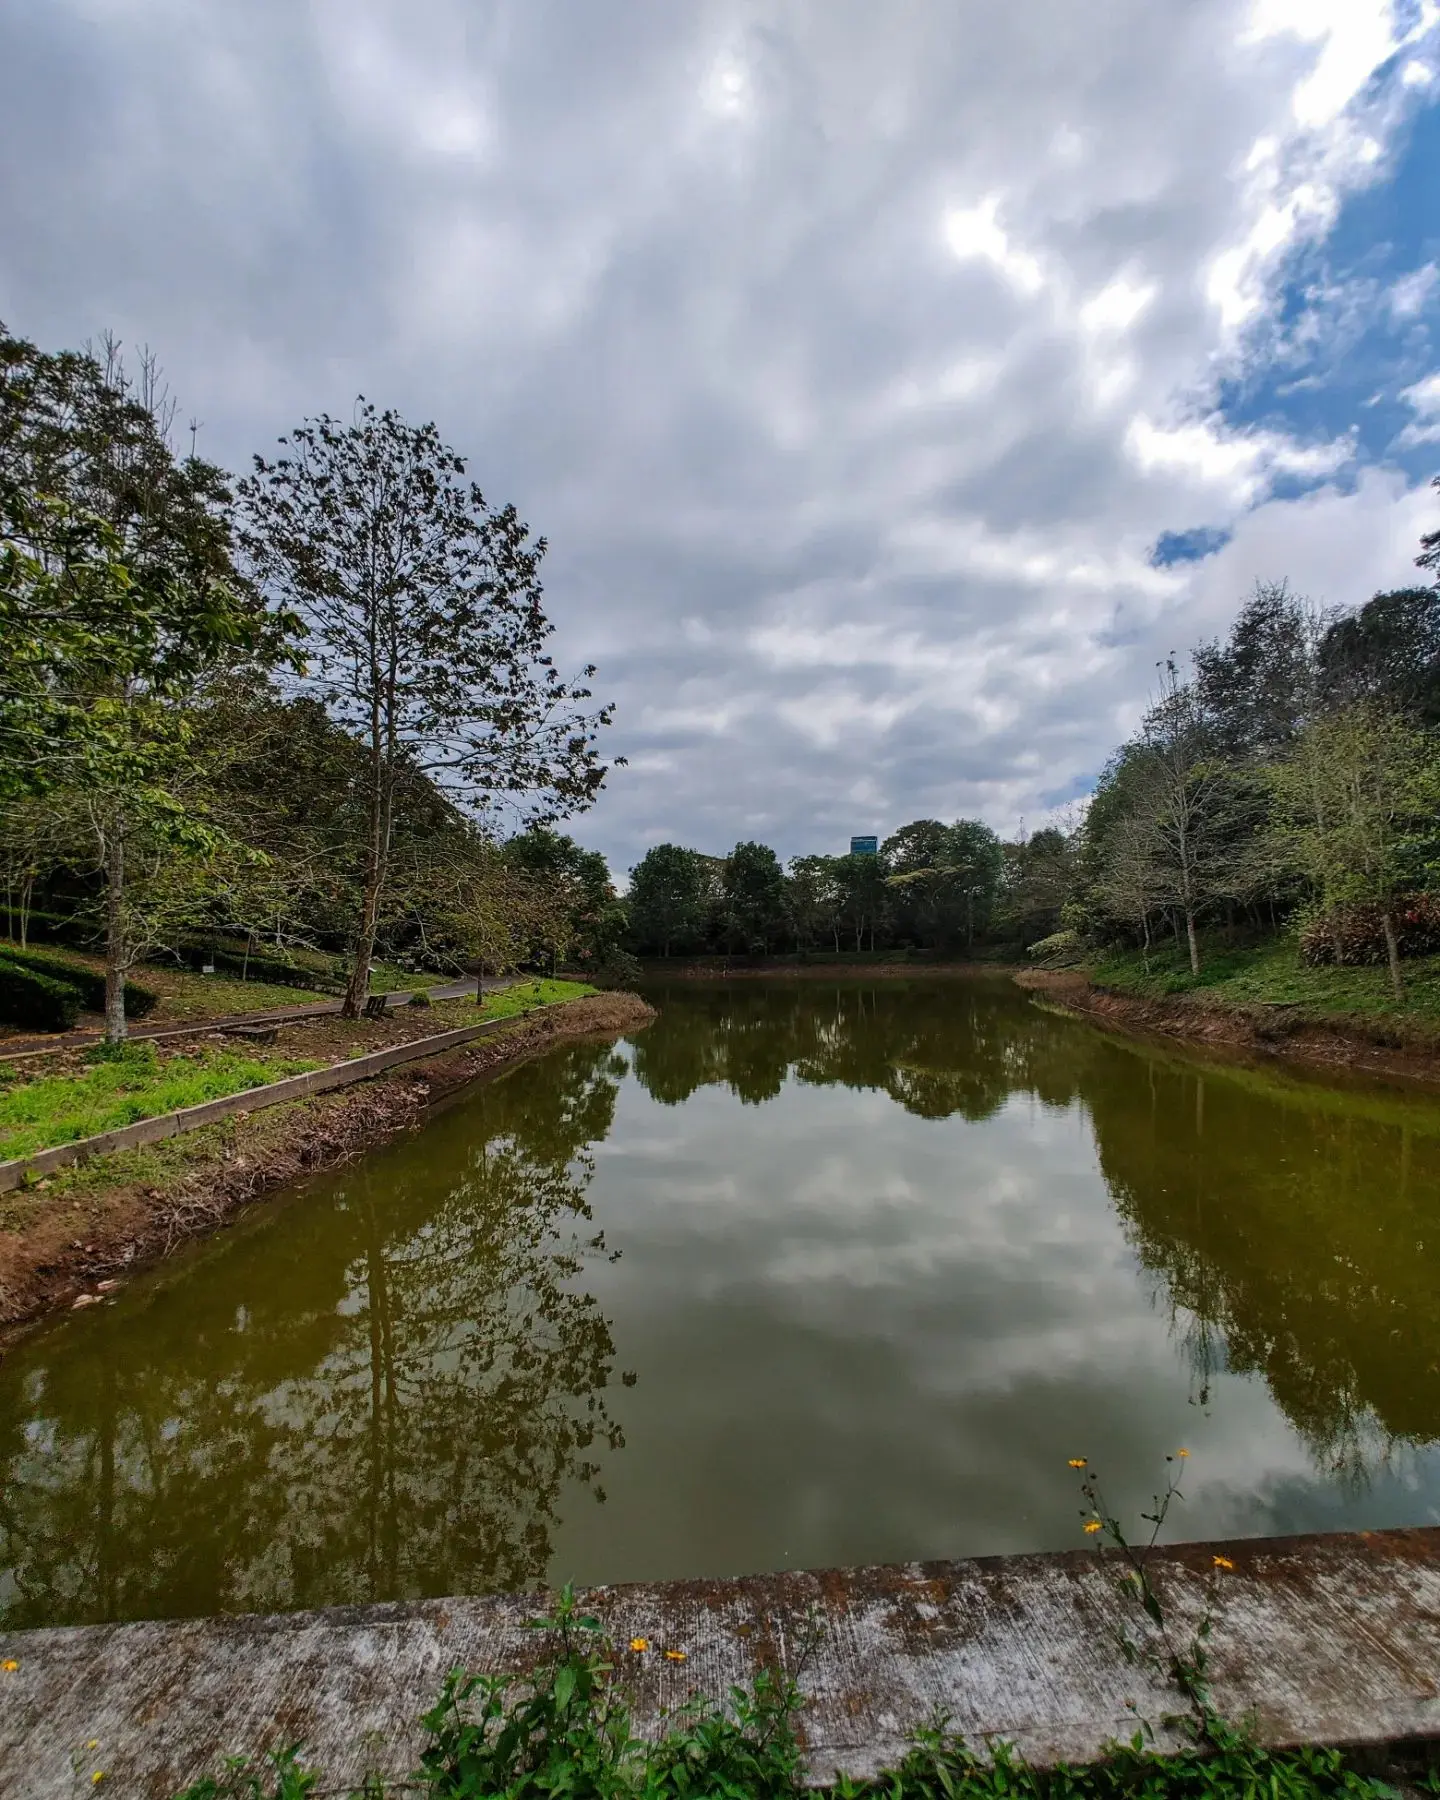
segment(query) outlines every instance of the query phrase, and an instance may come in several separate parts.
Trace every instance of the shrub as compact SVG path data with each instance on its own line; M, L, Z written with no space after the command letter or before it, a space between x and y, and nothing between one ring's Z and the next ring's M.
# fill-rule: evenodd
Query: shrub
M105 1005L105 976L80 965L72 964L52 955L36 954L7 948L0 952L8 962L72 986L79 995L84 1009L103 1013ZM138 1020L153 1011L159 1000L158 993L137 983L127 981L125 985L125 1007L127 1019Z
M412 1007L429 1007L432 1003L429 993L423 989L417 989L411 995L407 1004Z
M65 1031L74 1027L83 998L74 986L51 975L38 972L6 958L0 958L0 1022L45 1031Z
M1083 955L1084 947L1079 933L1073 930L1062 929L1029 945L1026 951L1027 957L1050 967L1059 967L1078 961Z
M343 992L343 979L337 980L333 970L326 972L308 964L297 963L270 951L252 949L247 957L244 945L189 938L180 947L187 962L197 969L204 963L212 964L217 972L253 980L306 989L329 994Z
M628 952L617 947L608 951L605 957L586 973L586 978L592 985L604 989L631 989L643 979L643 969L638 960Z
M1381 965L1387 958L1381 907L1372 901L1350 904L1312 915L1301 928L1300 957L1306 965ZM1401 957L1440 953L1440 897L1424 893L1398 897L1391 912Z

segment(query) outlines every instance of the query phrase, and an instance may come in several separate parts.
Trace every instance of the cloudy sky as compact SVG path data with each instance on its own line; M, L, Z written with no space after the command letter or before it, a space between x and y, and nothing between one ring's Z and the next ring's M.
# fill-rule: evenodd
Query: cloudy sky
M51 347L106 329L157 349L208 453L237 467L303 413L347 411L356 392L438 422L494 499L512 499L552 544L547 585L564 659L600 663L599 691L620 705L611 743L631 760L576 832L626 870L649 843L672 837L714 851L757 835L790 856L927 814L1033 826L1086 788L1145 700L1157 658L1223 629L1254 580L1286 577L1321 604L1346 604L1411 580L1418 537L1440 515L1440 110L1440 5L1415 0L682 0L0 0L0 319Z

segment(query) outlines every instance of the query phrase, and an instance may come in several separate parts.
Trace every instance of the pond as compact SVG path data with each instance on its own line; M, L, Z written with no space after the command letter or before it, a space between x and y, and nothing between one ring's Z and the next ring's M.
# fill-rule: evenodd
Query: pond
M653 993L661 1017L629 1042L568 1044L458 1098L421 1131L297 1190L126 1286L113 1305L67 1316L19 1342L0 1365L0 1618L12 1626L257 1610L516 1588L542 1580L619 1581L1071 1547L1081 1540L1072 1455L1091 1458L1115 1510L1134 1523L1181 1446L1186 1480L1168 1536L1191 1537L1436 1522L1440 1501L1440 1103L1402 1090L1225 1065L1123 1039L1048 1011L1002 979L681 983Z

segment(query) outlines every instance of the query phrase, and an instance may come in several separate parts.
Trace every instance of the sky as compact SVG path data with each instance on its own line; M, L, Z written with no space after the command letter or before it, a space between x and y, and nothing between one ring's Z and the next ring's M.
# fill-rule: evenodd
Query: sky
M756 837L789 855L832 851L916 817L980 817L1002 832L1036 828L1083 797L1154 691L1157 661L1224 631L1256 580L1285 580L1323 607L1415 582L1418 538L1440 518L1440 90L1438 0L870 0L139 0L0 0L0 320L51 348L114 332L157 351L204 453L238 470L303 415L349 413L357 393L439 425L494 502L512 501L550 544L545 583L561 666L598 663L596 694L617 704L609 751L629 758L573 832L624 874L652 843L675 840L715 853Z

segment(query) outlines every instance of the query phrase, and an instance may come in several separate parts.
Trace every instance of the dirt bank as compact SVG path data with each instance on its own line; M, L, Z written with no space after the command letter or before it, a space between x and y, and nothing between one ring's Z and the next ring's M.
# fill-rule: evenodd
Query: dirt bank
M426 1109L470 1083L568 1039L615 1036L650 1023L655 1011L635 994L605 993L545 1008L501 1027L477 1042L331 1094L232 1118L178 1138L100 1159L0 1197L0 1342L17 1327L70 1306L101 1303L129 1273L168 1254L188 1239L216 1230L249 1202L307 1175L337 1166L402 1131L423 1124Z
M1246 1055L1347 1070L1440 1086L1440 1042L1415 1028L1341 1018L1321 1018L1286 1005L1226 1006L1193 994L1156 999L1122 994L1095 986L1083 972L1025 969L1013 976L1018 986L1040 993L1063 1009L1118 1030L1179 1040Z

